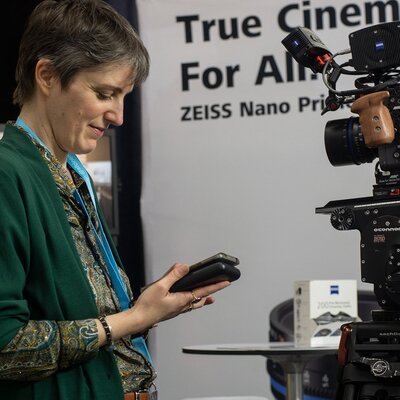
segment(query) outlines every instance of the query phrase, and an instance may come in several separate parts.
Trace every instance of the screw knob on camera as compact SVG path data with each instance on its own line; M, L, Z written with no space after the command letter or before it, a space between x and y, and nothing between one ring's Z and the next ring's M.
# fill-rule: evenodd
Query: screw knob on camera
M335 210L334 210L331 215L331 223L334 228L338 230L347 230L352 229L352 228L354 224L355 218L354 214L352 210L347 208L339 208Z

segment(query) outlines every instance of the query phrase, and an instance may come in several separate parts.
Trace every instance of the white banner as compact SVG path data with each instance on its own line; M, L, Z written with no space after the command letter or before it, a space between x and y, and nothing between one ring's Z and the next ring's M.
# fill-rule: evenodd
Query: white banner
M182 346L209 343L260 342L268 340L269 313L275 305L293 296L293 281L307 279L360 279L359 236L358 231L338 232L330 225L329 216L315 215L315 208L334 200L373 195L374 165L332 167L327 159L324 143L324 127L328 121L352 116L348 107L320 116L328 90L323 84L321 76L299 66L286 52L280 41L296 26L309 26L333 53L349 48L348 34L366 26L398 18L398 2L295 1L289 2L257 0L138 0L140 34L151 55L151 73L142 88L144 169L142 209L148 282L158 278L174 261L193 263L220 251L233 254L241 260L242 278L217 296L215 305L162 324L152 334L151 348L159 370L158 384L163 400L176 400L203 395L264 395L269 393L265 359L249 357L205 357L181 354ZM353 77L338 81L338 90L354 89ZM341 62L348 60L349 56L341 57Z

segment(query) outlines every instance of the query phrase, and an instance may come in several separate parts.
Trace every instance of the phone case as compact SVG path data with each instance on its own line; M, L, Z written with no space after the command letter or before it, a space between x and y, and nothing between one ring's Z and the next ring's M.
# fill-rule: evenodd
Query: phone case
M172 292L185 291L189 291L199 287L227 280L231 282L237 280L241 276L240 270L233 265L218 262L213 264L195 268L173 285L170 290Z
M222 252L220 252L208 258L198 262L190 266L190 271L194 270L198 268L202 268L202 267L220 262L224 264L227 264L235 266L239 264L239 259L236 257L227 254Z

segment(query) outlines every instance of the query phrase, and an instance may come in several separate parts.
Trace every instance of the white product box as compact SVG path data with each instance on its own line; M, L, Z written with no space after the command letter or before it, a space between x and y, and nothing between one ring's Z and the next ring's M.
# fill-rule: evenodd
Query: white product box
M357 284L357 280L309 280L305 281L296 281L294 285L294 325L295 345L309 347L327 347L331 346L336 347L339 345L341 332L339 327L348 322L353 322L359 320L358 315Z

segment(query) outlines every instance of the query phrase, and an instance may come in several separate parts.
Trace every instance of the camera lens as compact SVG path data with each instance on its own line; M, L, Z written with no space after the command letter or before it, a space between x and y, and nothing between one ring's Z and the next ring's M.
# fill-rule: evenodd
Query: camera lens
M325 147L328 158L330 162L333 166L338 166L368 163L372 162L377 156L377 149L371 149L366 147L359 123L359 118L351 117L346 119L333 120L328 122L325 127Z

